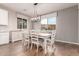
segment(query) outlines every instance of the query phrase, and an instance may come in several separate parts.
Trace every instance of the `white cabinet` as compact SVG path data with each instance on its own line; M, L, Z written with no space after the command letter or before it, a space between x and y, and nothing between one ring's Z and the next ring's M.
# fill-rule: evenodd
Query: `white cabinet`
M3 44L9 43L9 32L0 32L0 45Z
M8 11L3 9L0 9L0 25L8 25Z
M12 42L20 40L22 40L22 33L19 31L15 31L13 32L12 33Z

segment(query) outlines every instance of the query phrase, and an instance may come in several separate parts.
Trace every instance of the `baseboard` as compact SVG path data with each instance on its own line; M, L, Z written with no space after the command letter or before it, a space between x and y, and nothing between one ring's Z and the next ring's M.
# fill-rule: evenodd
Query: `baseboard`
M20 41L23 41L21 40L16 40L18 41L13 41L12 43Z
M10 43L3 43L5 44L0 44L0 46L8 45Z
M7 44L14 43L19 41L23 41L21 40L19 40L17 41L11 42L3 44L0 44L0 46L9 45Z
M54 40L57 42L59 42L71 44L79 45L79 43L70 42L66 41L58 40Z

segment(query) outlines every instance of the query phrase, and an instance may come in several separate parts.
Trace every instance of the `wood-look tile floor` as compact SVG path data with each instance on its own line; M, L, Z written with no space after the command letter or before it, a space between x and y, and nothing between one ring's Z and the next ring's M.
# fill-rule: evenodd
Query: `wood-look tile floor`
M21 43L23 42L19 41L17 42L4 45L1 45L0 48L0 56L44 56L43 50L41 49L39 49L38 55L37 53L35 48L34 48L31 50L24 50ZM65 43L55 42L55 45L56 49L54 53L54 54L51 55L53 56L79 56L79 46L77 45L67 44Z

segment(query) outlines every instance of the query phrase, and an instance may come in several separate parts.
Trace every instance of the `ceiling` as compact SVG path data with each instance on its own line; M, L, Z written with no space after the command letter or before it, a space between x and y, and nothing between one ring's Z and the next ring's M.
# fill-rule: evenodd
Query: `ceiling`
M46 14L59 10L70 7L78 4L74 3L38 3L37 7L36 5L37 13L38 15L42 15ZM0 5L2 5L17 12L18 12L22 13L31 17L33 17L34 13L34 5L33 4L35 3L3 3L1 4L0 2Z

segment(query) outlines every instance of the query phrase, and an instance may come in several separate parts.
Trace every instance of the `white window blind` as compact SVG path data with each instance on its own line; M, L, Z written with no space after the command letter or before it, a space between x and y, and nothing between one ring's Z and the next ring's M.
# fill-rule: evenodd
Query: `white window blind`
M43 19L41 19L41 24L47 24L47 18Z

